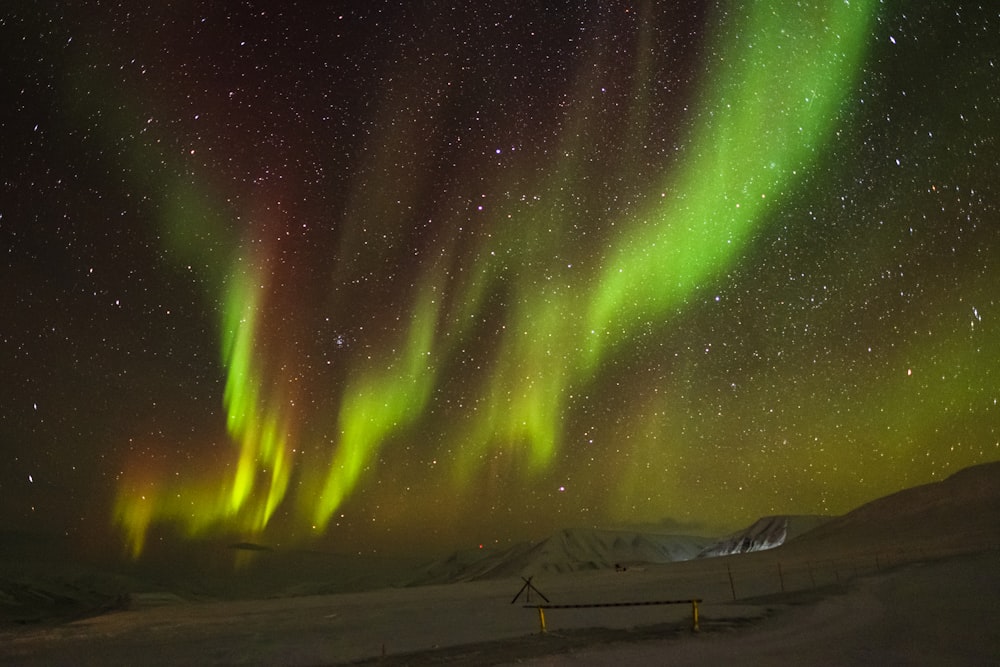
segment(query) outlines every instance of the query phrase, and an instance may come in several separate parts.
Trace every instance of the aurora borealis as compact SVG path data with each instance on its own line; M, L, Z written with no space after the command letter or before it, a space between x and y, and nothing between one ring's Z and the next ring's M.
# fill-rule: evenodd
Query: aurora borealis
M316 543L351 552L429 551L534 537L568 525L654 525L678 530L722 532L771 513L840 513L872 498L1000 456L1000 188L1000 10L963 3L810 2L405 4L177 3L134 11L97 4L9 12L3 20L5 174L0 219L6 259L4 280L1 523L104 535L137 558L153 538L219 536L272 543Z

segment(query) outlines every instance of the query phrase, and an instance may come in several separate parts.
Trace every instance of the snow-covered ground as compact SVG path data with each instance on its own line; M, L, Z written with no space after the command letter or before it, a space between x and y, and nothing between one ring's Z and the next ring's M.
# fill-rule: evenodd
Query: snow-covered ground
M664 567L643 572L598 572L563 575L535 583L554 603L575 603L669 599L701 595L699 633L692 634L690 605L548 610L546 636L540 636L537 611L510 603L519 581L501 580L334 595L259 600L192 603L173 599L155 599L156 606L116 612L66 624L6 630L0 637L0 661L4 664L162 664L336 664L386 656L392 665L433 662L448 664L498 664L526 661L541 665L659 664L668 658L682 664L796 664L993 664L1000 655L1000 606L1000 551L922 563L906 564L855 576L844 571L845 584L733 601L727 577L708 570L709 561L698 561L695 568ZM738 584L748 589L778 588L770 563L761 562L759 569L739 568ZM458 645L460 650L433 652Z
M568 666L684 664L691 665L995 665L1000 663L1000 602L1000 551L913 565L855 580L845 592L827 593L815 601L793 595L777 596L765 605L769 616L747 626L713 631L712 626L698 635L585 647L569 652L516 661L521 665Z
M691 604L548 610L546 635L540 635L537 609L525 607L525 596L511 602L524 583L518 573L489 580L333 594L194 601L182 588L132 592L128 607L67 623L40 618L37 623L0 625L0 664L48 665L55 664L338 664L369 660L382 664L534 664L539 665L694 664L996 664L1000 658L1000 508L1000 464L966 472L948 481L879 500L769 551L615 569L536 573L532 582L554 605L700 599L700 632L693 634ZM80 579L61 579L60 597L88 594ZM5 592L0 604L15 605L33 590L21 581L20 599Z

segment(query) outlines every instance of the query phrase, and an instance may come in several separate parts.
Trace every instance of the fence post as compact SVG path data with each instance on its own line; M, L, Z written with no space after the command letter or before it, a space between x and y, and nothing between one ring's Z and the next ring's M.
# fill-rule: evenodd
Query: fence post
M537 609L539 620L540 634L545 634L547 630L544 609L549 608L558 608L562 609L604 607L623 607L657 605L669 605L690 603L692 607L692 632L700 632L700 623L699 604L702 600L698 598L686 599L632 602L593 603L589 604L541 605L522 605L527 609L533 608Z
M784 580L780 561L779 563L778 561L777 566L781 590L783 592L785 592Z
M727 568L728 576L731 588L732 597L735 602L737 598L736 596L733 576L732 574L730 565L727 562Z

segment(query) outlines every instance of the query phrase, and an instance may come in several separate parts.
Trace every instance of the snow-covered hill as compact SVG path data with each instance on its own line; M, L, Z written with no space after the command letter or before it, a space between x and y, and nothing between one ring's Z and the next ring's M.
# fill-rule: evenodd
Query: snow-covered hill
M810 515L780 515L760 518L749 527L723 538L698 554L698 558L713 557L772 549L830 520L830 517Z
M853 545L862 545L871 549L907 549L933 553L948 549L950 545L996 545L1000 529L1000 461L970 467L959 471L944 480L909 488L871 501L796 538L788 547L811 549L824 544L829 549L841 549Z
M634 567L642 563L665 563L692 559L711 542L710 538L624 531L575 528L563 530L539 542L517 544L504 550L471 550L461 551L428 567L418 583L440 583L543 573L560 573L576 571Z

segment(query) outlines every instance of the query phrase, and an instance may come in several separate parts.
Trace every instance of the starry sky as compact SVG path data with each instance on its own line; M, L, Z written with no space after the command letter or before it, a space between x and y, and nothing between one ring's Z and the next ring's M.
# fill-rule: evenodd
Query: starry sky
M416 553L533 538L567 526L641 526L711 535L775 513L840 513L875 497L1000 457L1000 10L990 3L885 0L395 3L179 2L32 3L0 14L1 86L0 267L0 526L58 531L140 558L155 540L227 538L371 553Z

